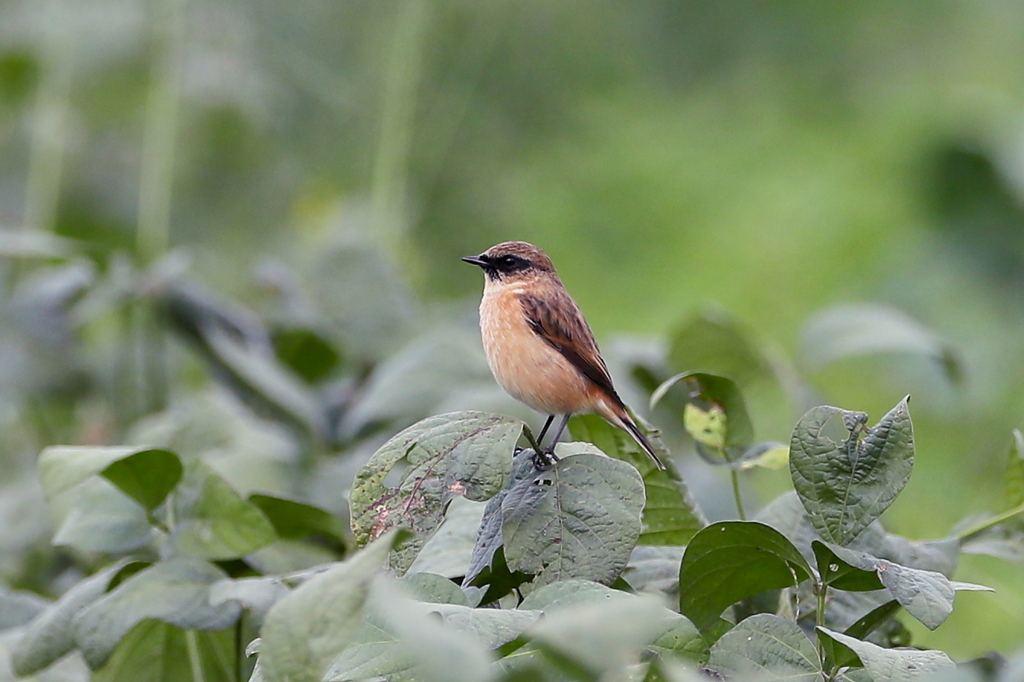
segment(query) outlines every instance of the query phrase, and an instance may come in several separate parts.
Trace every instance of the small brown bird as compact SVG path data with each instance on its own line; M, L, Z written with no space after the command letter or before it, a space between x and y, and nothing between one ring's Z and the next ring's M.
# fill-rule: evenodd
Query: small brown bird
M556 415L564 416L545 454L550 456L573 413L596 413L612 424L627 431L662 470L666 468L631 417L617 393L588 323L560 280L549 257L540 249L526 242L512 241L495 245L478 256L462 257L463 261L481 267L485 275L485 286L480 308L480 321L483 343L489 366L496 380L508 394L535 410L549 415L538 437L538 446Z

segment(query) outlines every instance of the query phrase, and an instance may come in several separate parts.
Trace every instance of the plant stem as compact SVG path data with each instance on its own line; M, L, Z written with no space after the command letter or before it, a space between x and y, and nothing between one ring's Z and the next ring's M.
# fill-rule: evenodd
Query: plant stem
M1019 516L1024 516L1024 504L1014 508L1003 512L961 533L956 538L962 543L974 537L991 528L1011 520Z
M733 493L740 520L746 520L746 516L743 504L740 490L738 472L734 469L730 468L730 473L732 484Z
M186 643L193 681L196 682L205 682L205 677L203 671L198 647L197 634L194 630L185 630Z
M822 584L820 585L814 585L814 591L817 597L816 616L816 626L825 626L825 614L827 590L827 585Z
M146 107L141 164L136 243L136 253L143 264L151 263L164 254L169 243L170 213L174 155L180 96L180 64L185 25L184 0L162 0L154 25L156 52L153 63Z
M391 55L387 71L379 140L374 163L371 196L371 227L390 253L397 254L403 241L402 236L408 174L408 160L413 131L417 88L422 57L422 46L429 17L430 4L424 0L403 0L397 12Z
M55 225L61 184L63 160L68 128L67 122L74 61L74 35L69 25L70 21L64 14L67 8L52 0L49 4L43 55L43 67L34 110L28 174L25 191L23 222L23 229L51 232Z

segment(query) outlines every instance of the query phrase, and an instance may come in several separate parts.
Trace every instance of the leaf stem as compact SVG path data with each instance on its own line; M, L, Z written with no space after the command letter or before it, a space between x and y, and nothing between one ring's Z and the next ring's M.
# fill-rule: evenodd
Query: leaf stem
M186 645L193 679L194 682L205 682L205 678L203 670L198 647L197 634L195 630L185 630Z
M737 470L730 467L730 473L732 484L733 493L740 520L746 520L746 516L742 500L739 483L739 478Z
M1019 516L1024 516L1024 504L1021 505L996 515L977 525L959 534L956 538L962 543L971 539L989 529L1011 520Z

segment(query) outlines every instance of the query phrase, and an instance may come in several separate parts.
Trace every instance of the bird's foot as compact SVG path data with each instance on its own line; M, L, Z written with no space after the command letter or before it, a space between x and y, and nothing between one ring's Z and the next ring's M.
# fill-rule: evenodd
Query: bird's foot
M532 456L534 467L539 470L549 468L559 461L559 458L555 455L552 447L551 449L539 450L535 450Z

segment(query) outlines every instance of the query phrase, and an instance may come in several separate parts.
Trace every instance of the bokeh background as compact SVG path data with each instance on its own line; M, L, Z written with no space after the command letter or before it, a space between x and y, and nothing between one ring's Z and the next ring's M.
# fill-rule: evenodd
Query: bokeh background
M999 511L1012 429L1024 426L1024 3L1018 1L832 2L528 0L481 3L464 0L0 0L0 382L0 579L53 596L72 580L82 558L48 546L52 534L34 479L35 456L52 442L116 443L194 431L213 403L246 426L248 438L205 443L241 488L267 485L251 462L271 449L260 420L236 398L253 387L277 397L260 418L332 434L315 445L277 433L280 451L316 449L328 474L304 464L276 482L340 510L356 456L419 415L456 407L523 412L496 393L481 359L473 318L481 275L457 260L505 239L526 239L546 249L589 319L634 404L644 404L643 362L662 370L676 334L697 319L725 320L768 360L776 385L750 398L760 438L784 441L802 410L821 401L879 416L910 393L918 444L915 478L885 519L890 530L915 538L941 538L968 514ZM965 556L956 577L996 587L996 594L962 594L950 621L934 633L915 630L916 641L962 658L1024 647L1024 566L986 556ZM288 376L240 361L241 371L201 332L206 318L219 319L256 357L265 331ZM698 496L713 516L724 483L681 450ZM743 481L755 507L786 488L786 472L755 472ZM862 336L862 346L836 349L835 339Z

